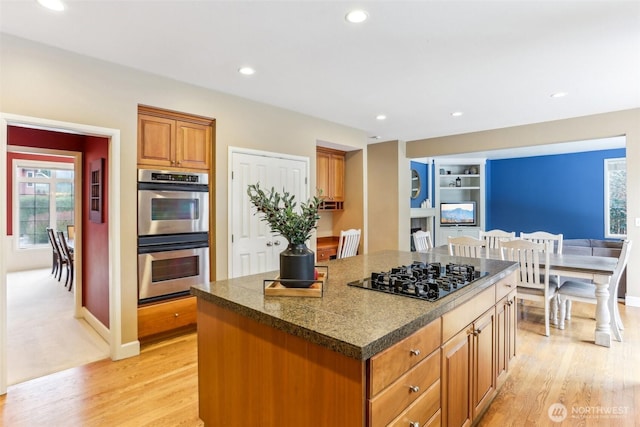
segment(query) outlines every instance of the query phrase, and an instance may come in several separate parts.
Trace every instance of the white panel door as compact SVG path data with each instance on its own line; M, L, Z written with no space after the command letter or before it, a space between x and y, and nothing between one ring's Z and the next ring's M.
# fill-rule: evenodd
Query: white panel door
M233 152L231 161L232 165L231 206L231 257L229 278L237 277L279 269L279 253L286 248L287 243L286 239L271 232L269 225L260 219L260 215L255 215L255 209L249 200L247 193L247 185L259 183L261 188L269 191L272 187L279 192L285 190L294 195L298 204L307 199L307 176L308 162L303 160L275 157L267 155L248 153Z

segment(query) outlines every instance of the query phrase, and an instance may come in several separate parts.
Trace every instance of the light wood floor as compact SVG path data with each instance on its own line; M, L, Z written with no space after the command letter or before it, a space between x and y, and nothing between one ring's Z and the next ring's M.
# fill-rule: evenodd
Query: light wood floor
M564 331L552 328L550 337L543 336L542 309L527 304L522 308L519 322L517 359L504 386L481 421L479 426L636 426L640 425L640 308L620 308L625 327L625 343L613 342L611 349L593 345L594 313L596 307L574 302L574 315ZM10 387L7 395L0 397L1 424L9 426L201 426L197 406L197 361L196 334L191 334L144 346L139 357L116 362L107 360L72 369ZM564 404L570 416L561 424L552 422L548 415L549 406L558 403ZM572 418L572 410L582 414L582 418ZM619 416L606 415L602 412L618 411Z

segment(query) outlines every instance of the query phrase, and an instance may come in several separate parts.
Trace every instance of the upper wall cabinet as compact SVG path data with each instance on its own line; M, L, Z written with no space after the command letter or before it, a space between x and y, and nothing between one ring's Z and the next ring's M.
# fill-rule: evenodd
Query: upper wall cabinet
M214 119L184 114L170 111L140 106L138 120L138 166L143 167L159 167L165 169L188 169L209 171L212 164L213 134Z
M318 147L316 160L317 174L316 182L318 190L321 190L321 198L323 202L320 209L327 210L342 210L345 198L344 193L345 157L345 152L321 147Z

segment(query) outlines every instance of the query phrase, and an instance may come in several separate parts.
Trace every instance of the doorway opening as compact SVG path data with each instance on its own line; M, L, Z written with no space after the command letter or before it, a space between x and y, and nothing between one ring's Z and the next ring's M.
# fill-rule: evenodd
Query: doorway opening
M108 222L113 225L106 232L108 242L104 249L107 255L105 280L107 284L105 294L100 296L109 303L106 304L107 322L100 322L92 312L88 310L84 302L77 306L76 317L83 317L109 344L109 354L112 360L116 360L137 355L141 349L137 340L122 345L122 305L121 254L121 240L119 231L120 219L120 198L119 194L120 182L120 130L73 123L63 122L39 118L0 113L0 176L6 177L8 172L7 161L8 130L12 127L45 130L80 135L86 138L88 142L87 147L94 147L97 139L106 140L106 155L108 161L105 200L109 203ZM7 392L7 268L5 243L8 239L7 230L7 210L3 208L0 212L0 275L0 395ZM0 200L7 200L7 187L3 184L0 188ZM81 266L78 264L77 277L82 277ZM82 290L78 287L77 298L83 298Z

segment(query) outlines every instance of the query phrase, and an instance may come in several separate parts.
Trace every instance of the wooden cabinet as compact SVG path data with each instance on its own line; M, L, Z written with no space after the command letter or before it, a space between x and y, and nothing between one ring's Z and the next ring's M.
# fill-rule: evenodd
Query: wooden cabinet
M182 328L195 327L197 311L195 297L189 297L169 301L142 306L138 308L138 338L142 339L176 330Z
M443 337L441 374L442 388L442 424L449 426L468 426L486 408L496 393L495 348L495 285L482 292L471 300L443 315Z
M337 254L337 249L339 241L339 236L331 236L327 237L319 237L317 240L317 260L318 262L331 260L331 256L335 258Z
M213 119L205 118L146 107L140 107L138 118L138 166L143 167L157 167L163 169L210 170L212 162L213 142Z
M373 357L368 362L368 409L370 426L405 425L426 425L440 409L440 356L439 347L441 343L441 320L437 319L393 346Z
M495 394L494 347L494 338L495 313L492 308L442 346L442 378L443 424L450 426L469 426L488 404Z
M501 299L496 305L496 367L497 385L500 386L506 379L510 364L516 353L516 338L517 318L516 289Z
M499 281L476 296L471 300L443 315L443 337L441 374L442 392L442 425L453 426L464 426L471 425L480 417L496 394L498 388L506 379L509 363L515 357L516 347L516 291L515 285L516 273L514 272Z
M339 210L343 209L343 203L345 199L344 189L345 163L345 153L341 151L318 147L316 161L317 176L316 183L317 188L322 191L321 197L324 201L320 209L329 210Z

